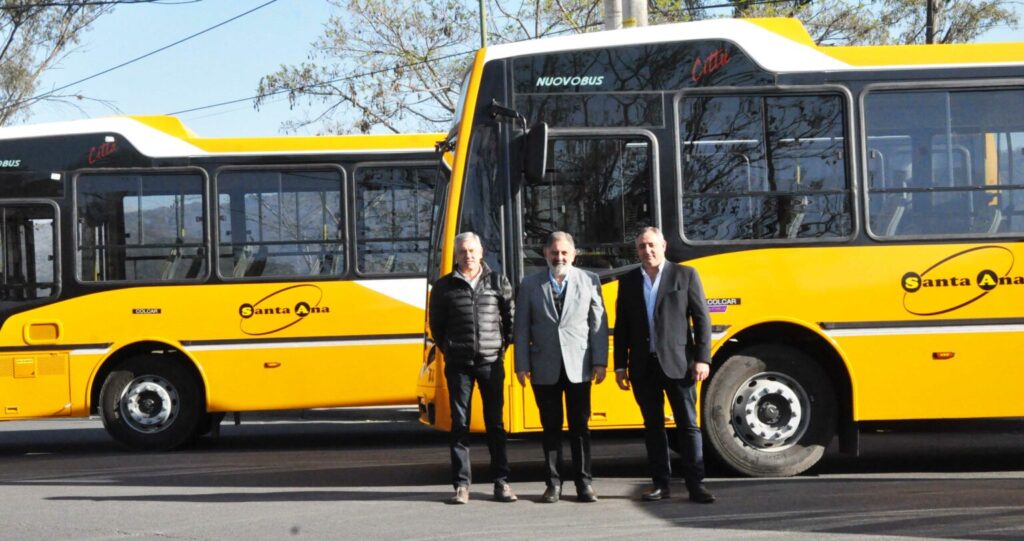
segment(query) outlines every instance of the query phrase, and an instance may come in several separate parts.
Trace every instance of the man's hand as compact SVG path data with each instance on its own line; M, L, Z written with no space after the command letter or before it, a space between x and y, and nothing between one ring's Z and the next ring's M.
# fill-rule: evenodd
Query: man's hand
M603 382L606 376L606 366L596 366L593 371L592 378L595 384L599 384Z
M526 385L526 380L530 377L530 373L531 372L527 371L516 372L517 378L521 385L525 387Z
M620 389L625 390L630 390L630 382L628 377L626 371L616 371L616 382Z
M708 378L710 370L710 364L705 362L695 362L692 371L694 380L698 382L706 380Z

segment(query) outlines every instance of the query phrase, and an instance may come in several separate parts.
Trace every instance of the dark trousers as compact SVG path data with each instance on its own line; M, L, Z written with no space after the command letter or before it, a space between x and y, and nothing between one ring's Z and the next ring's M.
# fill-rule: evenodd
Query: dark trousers
M644 420L646 449L654 486L668 488L671 477L671 468L667 433L665 427L664 400L667 395L677 427L683 466L683 477L688 489L704 481L704 465L701 433L696 421L696 392L692 374L683 379L668 378L664 373L656 357L652 354L649 360L647 373L641 379L631 379L634 395L639 406Z
M453 486L469 486L472 480L470 454L468 444L472 394L474 383L478 386L483 404L484 418L491 461L490 470L494 483L507 483L510 470L507 455L507 437L502 418L504 401L503 396L503 385L505 373L503 363L499 361L480 365L446 364L445 371L450 402L451 420L450 445Z
M565 412L568 418L568 433L572 457L573 475L577 488L592 484L590 437L588 423L591 412L591 382L587 381L578 384L570 382L563 367L558 383L550 385L532 385L538 408L543 429L543 448L547 473L546 485L551 486L561 486L563 406L563 394L565 398Z

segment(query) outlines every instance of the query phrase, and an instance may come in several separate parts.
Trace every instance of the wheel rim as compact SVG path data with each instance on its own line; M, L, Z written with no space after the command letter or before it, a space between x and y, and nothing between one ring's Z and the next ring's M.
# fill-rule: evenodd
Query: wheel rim
M731 421L737 438L750 447L767 452L775 452L784 450L799 442L807 429L811 411L810 401L804 388L792 377L776 372L764 372L753 376L744 382L737 390L732 400Z
M126 387L119 402L122 418L131 429L144 433L153 433L162 431L172 424L177 417L180 407L180 401L177 389L167 380L158 376L148 375L133 379Z

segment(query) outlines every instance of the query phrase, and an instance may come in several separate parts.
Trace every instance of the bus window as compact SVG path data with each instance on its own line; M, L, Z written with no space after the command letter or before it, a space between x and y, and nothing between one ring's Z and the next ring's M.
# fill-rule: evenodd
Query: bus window
M356 168L355 177L356 238L357 270L363 274L380 274L401 273L426 274L432 199L437 171L436 167L424 166L369 166Z
M563 230L573 234L578 252L575 265L600 273L626 266L636 262L632 239L639 227L651 224L652 151L649 140L640 136L603 135L599 137L554 137L549 140L548 157L548 170L541 182L525 184L522 192L523 210L523 262L526 275L547 266L541 249L545 238L552 231Z
M77 258L79 277L83 282L117 281L152 281L198 279L205 275L204 216L203 177L193 173L85 174L78 177L76 184L76 198L78 225Z
M498 133L497 126L493 124L478 124L470 142L470 153L474 158L467 170L462 197L462 209L459 222L459 232L474 232L480 237L484 252L484 260L493 271L500 273L504 272L504 258L502 237L504 230L502 221L505 197L505 191L498 185Z
M219 246L218 271L224 278L239 278L310 276L337 276L344 273L345 265L343 237L342 189L343 179L341 170L259 169L240 169L220 172L217 178L219 217Z
M971 90L952 91L871 91L865 99L869 176L868 189L869 224L874 235L881 237L964 236L987 236L1024 231L1024 170L1024 114L1019 108L1024 92L1016 89Z
M54 208L48 205L0 206L0 245L2 249L0 255L0 308L11 304L50 297L56 294L56 262L55 255L56 235Z
M684 96L680 102L684 236L691 241L761 241L765 240L844 237L852 234L852 214L850 184L847 177L843 103L839 96Z

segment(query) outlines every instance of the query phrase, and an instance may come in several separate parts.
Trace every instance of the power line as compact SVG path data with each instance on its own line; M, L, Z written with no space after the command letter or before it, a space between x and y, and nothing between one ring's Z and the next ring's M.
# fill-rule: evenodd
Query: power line
M314 84L282 88L272 92L245 97L168 113L166 115L176 115L225 106L277 95L297 90L312 89L330 85L336 83L379 74L394 70L410 68L427 63L439 61L475 53L477 49L455 53L440 57L430 58L417 62L405 64L397 64L390 67L368 72L353 74ZM546 37L574 31L574 28L567 28L530 39L542 39ZM604 25L603 21L582 26L582 28L589 28Z
M70 1L58 2L31 3L19 5L6 5L2 7L2 11L12 11L51 7L78 7L101 6L119 5L142 4L161 4L170 5L196 3L203 0L181 0L176 2L165 0L86 0L77 2Z
M417 62L402 64L397 64L389 67L371 71L349 75L313 84L282 88L268 93L245 97L169 113L166 115L176 115L234 104L254 100L258 98L273 96L297 90L313 89L327 86L344 81L367 77L391 71L413 67L432 62L445 60L474 53L478 49L474 49L439 57L430 58Z
M167 45L97 73L43 93L14 104L11 106L18 106L47 98L62 90L106 74L139 61L153 55L190 40L252 13L278 1L279 0L270 0L247 11L235 16ZM158 0L147 0L144 2L121 2L124 3L154 3Z

